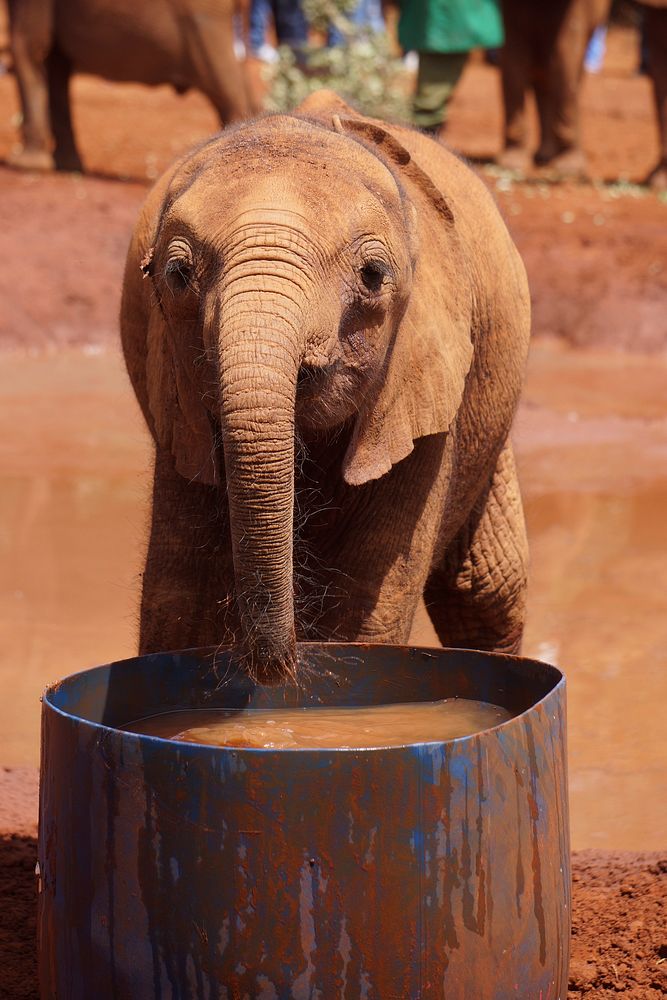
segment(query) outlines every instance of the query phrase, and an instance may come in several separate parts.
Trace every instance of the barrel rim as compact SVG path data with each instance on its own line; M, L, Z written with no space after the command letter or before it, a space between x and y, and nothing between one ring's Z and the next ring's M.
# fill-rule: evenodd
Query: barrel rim
M344 754L388 753L458 744L497 732L519 722L556 696L563 696L566 690L566 676L560 668L538 659L505 653L459 647L415 646L408 644L385 644L358 642L298 642L298 649L328 647L333 646L357 649L376 649L382 646L423 654L447 652L487 657L498 660L531 664L558 675L553 686L538 700L522 712L498 724L471 734L446 740L425 741L380 747L317 747L307 748L227 747L135 733L76 715L54 704L49 696L58 692L63 685L100 669L147 660L156 656L191 656L225 651L219 647L209 646L151 653L89 667L65 676L47 687L42 696L43 711L47 709L63 719L96 733L105 741L110 738L138 741L143 745L156 746L168 745L180 752L194 753L203 749L214 754L313 754L319 755Z

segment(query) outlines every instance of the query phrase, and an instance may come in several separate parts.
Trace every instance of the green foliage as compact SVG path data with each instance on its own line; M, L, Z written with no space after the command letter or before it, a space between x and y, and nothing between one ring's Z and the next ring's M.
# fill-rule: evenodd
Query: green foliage
M356 6L357 0L302 0L302 7L306 20L311 27L317 31L326 32L331 24L337 24L341 17L345 23L349 25L346 15L352 14Z
M269 111L290 111L311 93L322 88L331 89L360 111L370 116L393 121L407 121L409 117L410 80L401 60L392 54L388 37L355 25L345 16L355 9L357 0L303 0L304 13L311 27L325 33L331 24L339 29L345 40L343 44L329 47L310 44L296 56L290 48L284 46L279 49L279 60L266 69L270 87L266 105Z

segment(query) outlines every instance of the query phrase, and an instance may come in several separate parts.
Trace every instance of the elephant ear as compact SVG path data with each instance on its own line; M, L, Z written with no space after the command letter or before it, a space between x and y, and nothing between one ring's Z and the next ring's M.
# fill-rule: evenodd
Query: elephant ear
M404 207L411 240L414 262L413 284L407 307L387 356L385 370L374 392L370 393L357 417L355 428L343 462L343 475L347 483L357 486L380 477L413 451L415 441L424 436L448 432L460 405L473 355L471 335L473 303L472 280L458 235L454 215L444 193L395 135L368 119L338 117L333 127L356 138L386 161L399 182L404 198ZM434 155L446 157L445 150L434 150ZM439 174L446 170L444 162Z
M121 306L121 339L128 372L145 419L156 443L172 454L177 471L184 477L211 484L217 482L218 475L211 422L194 379L195 350L183 348L184 334L170 329L165 320L151 274L152 255L160 219L168 196L169 184L181 163L177 163L152 189L139 216L127 256Z
M172 331L165 321L158 305L154 304L149 316L146 341L147 351L147 394L155 438L163 448L171 452L177 472L186 479L212 485L219 482L215 445L211 422L194 377L196 353L201 355L203 347L197 351L191 347L187 352L179 346L178 331Z

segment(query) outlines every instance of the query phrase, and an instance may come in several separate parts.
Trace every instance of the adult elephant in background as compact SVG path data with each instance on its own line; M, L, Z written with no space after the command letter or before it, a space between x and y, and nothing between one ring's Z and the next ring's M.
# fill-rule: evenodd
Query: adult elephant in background
M646 40L648 69L652 80L660 144L658 161L646 179L646 183L659 192L667 191L667 0L641 0L644 11L644 36Z
M540 139L534 158L537 166L548 166L555 175L563 177L583 177L586 173L586 164L580 141L578 100L586 49L595 28L607 20L611 0L549 0L543 4L530 0L503 0L505 43L501 57L502 84L505 122L504 129L504 148L498 159L500 166L525 172L531 163L526 145L527 135L525 101L527 89L534 89L539 119Z
M235 0L26 0L9 0L11 46L23 118L22 130L23 148L11 158L11 164L28 169L83 169L73 133L69 93L70 76L76 70L120 82L138 82L150 85L170 83L179 93L191 88L199 89L210 99L224 124L246 117L250 110L245 80L234 50L233 17Z
M155 442L152 526L143 584L140 651L232 642L250 669L263 678L296 674L296 638L406 642L422 594L440 639L445 644L515 652L522 637L526 568L524 523L508 433L520 390L529 337L529 298L524 268L490 195L472 171L443 147L421 133L363 118L327 91L311 96L294 115L271 116L230 129L181 161L157 183L142 210L128 254L121 307L122 340L129 374Z

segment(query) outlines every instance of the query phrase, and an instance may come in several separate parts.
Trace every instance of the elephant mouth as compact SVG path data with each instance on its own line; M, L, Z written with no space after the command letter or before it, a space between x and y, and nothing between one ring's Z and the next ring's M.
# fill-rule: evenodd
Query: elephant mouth
M298 370L297 381L297 393L301 395L314 394L321 390L322 385L326 383L327 378L331 378L335 369L335 364L329 365L324 367L307 364L302 364Z
M342 424L357 411L360 399L367 383L367 373L362 369L355 369L337 360L325 366L301 365L297 376L295 417L297 426L300 430L309 434L330 430Z

